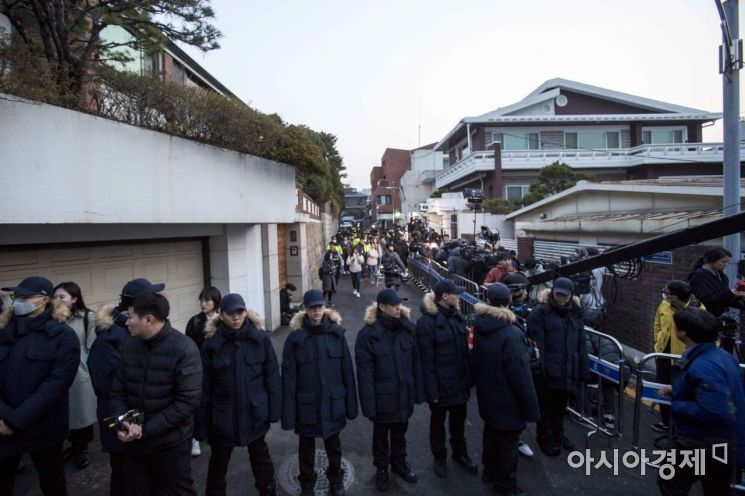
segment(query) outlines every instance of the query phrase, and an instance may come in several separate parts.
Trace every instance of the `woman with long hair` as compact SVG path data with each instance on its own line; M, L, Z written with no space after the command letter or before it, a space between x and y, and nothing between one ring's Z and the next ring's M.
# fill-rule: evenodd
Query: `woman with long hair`
M86 468L90 462L88 454L88 446L94 437L94 425L97 421L96 412L96 399L87 365L88 353L96 337L95 326L95 313L86 307L79 285L73 282L62 282L55 287L53 293L56 304L62 305L68 308L71 313L69 319L66 324L74 330L80 343L80 361L75 379L69 391L69 426L70 430L69 439L71 445L65 452L65 458L73 461L79 470Z
M721 247L713 247L706 251L702 257L697 261L688 277L692 292L711 314L718 317L733 307L740 309L745 309L745 299L729 288L729 280L724 270L731 261L732 255L729 251Z

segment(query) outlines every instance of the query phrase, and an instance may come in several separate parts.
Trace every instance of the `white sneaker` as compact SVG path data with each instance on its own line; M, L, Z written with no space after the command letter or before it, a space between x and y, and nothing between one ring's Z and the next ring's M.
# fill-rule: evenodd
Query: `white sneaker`
M359 291L356 291L355 294L356 297L359 298L360 298L361 295L360 295Z
M518 446L519 453L526 457L531 458L534 456L534 453L530 446L521 440L520 439Z
M200 456L201 454L200 444L198 440L194 439L192 439L192 441L191 456L196 457Z

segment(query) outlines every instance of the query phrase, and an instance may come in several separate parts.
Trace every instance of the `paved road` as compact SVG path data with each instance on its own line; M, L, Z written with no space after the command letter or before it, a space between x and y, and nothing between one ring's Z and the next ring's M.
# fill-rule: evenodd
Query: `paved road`
M595 470L587 477L582 469L573 469L568 465L566 452L559 457L549 458L541 455L534 440L535 426L531 425L523 437L537 452L533 459L520 458L518 484L531 495L552 496L584 495L622 496L658 494L655 481L656 474L639 475L639 469L633 470L620 466L616 477L610 469ZM465 472L450 462L448 479L438 479L431 470L432 459L428 444L428 407L419 404L416 409L407 434L409 461L419 478L418 484L408 484L392 475L389 494L441 496L448 495L491 495L489 487L481 482L480 477ZM372 427L368 420L361 416L348 424L341 436L344 456L353 466L355 473L354 481L347 491L352 495L370 495L379 494L374 485L375 470L371 458ZM68 486L71 496L96 496L108 494L108 457L100 452L99 442L95 441L91 446L92 464L82 472L68 466ZM374 300L377 289L363 281L362 298L353 298L350 279L346 277L340 281L340 291L336 297L336 308L342 315L351 348L362 323L364 308ZM234 453L229 472L228 495L256 494L245 449ZM282 431L277 424L272 427L267 438L277 471L296 456L297 438L292 432ZM475 398L471 397L466 431L470 455L480 462L482 422L478 416ZM26 469L19 475L16 495L39 496L35 470L25 458ZM203 454L193 460L193 473L199 494L203 494L210 448L203 444ZM628 420L624 429L625 437L615 441L612 447L618 448L621 455L630 450L632 400L626 397L624 410ZM652 449L652 438L649 425L659 419L655 413L645 409L642 420L643 445ZM401 292L409 298L413 318L418 318L422 293L415 288L404 285ZM579 447L583 447L586 429L571 421L567 421L568 435ZM273 333L272 339L278 356L282 357L282 348L289 329L283 328ZM603 438L593 438L591 447L595 456L608 445ZM612 460L612 450L607 453ZM692 494L700 494L696 488Z

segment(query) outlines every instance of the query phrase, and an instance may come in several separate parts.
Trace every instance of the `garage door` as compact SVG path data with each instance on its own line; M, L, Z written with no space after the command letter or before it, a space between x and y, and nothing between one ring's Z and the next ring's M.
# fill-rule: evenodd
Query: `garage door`
M141 276L153 282L162 282L166 284L165 294L171 305L171 321L174 327L183 331L190 316L199 311L198 294L204 286L204 277L201 240L186 241L166 241L154 243L132 243L72 246L63 248L48 248L5 250L0 251L0 287L13 286L26 277L32 275L41 275L48 278L55 284L65 281L73 281L80 285L86 305L95 311L102 305L118 302L121 289L126 282Z

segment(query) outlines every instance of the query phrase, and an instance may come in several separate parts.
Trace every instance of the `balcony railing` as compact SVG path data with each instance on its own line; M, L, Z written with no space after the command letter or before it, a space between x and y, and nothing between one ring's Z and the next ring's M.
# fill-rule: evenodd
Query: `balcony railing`
M574 168L598 168L627 167L648 164L697 162L714 163L722 162L724 147L722 143L683 143L685 144L643 145L631 148L585 150L568 149L501 151L502 170L539 169L551 163L558 161L566 163ZM449 185L458 180L477 172L494 171L494 151L476 151L445 170L436 177L436 185L438 189ZM745 143L740 143L741 152L745 149Z

